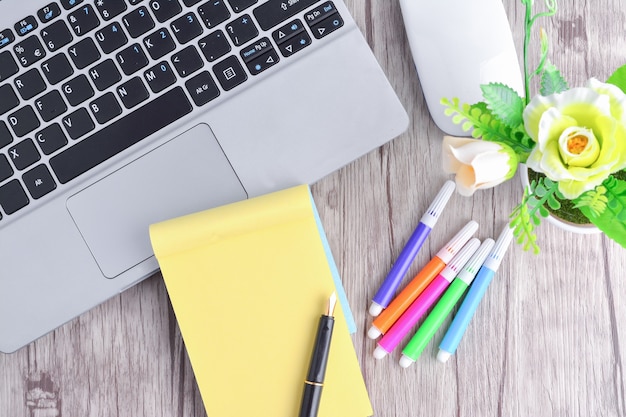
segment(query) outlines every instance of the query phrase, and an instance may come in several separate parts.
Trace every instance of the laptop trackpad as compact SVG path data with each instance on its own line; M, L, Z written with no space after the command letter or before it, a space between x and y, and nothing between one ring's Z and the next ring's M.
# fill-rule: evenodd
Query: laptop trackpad
M69 198L67 204L70 213L101 270L106 277L113 278L141 262L153 256L149 235L149 225L158 222L247 198L246 193L208 125L200 124L173 139Z

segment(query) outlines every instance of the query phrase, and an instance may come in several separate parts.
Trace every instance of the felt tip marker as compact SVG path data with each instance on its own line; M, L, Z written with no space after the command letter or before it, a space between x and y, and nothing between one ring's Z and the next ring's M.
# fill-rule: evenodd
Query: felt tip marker
M375 339L387 332L396 321L409 307L413 302L445 267L478 229L478 223L474 221L469 221L436 255L409 283L374 321L371 327L368 331L368 338Z
M437 300L480 246L480 241L476 238L472 238L458 253L443 270L414 301L411 305L394 324L379 342L374 352L375 359L381 359L391 352L410 331L420 319Z
M512 231L507 225L498 238L492 250L477 275L472 285L450 325L439 346L439 350L437 358L440 362L446 362L455 352L481 300L500 265L513 237Z
M459 274L453 281L415 334L402 352L402 356L400 360L400 365L404 368L408 367L417 360L423 350L462 296L478 272L494 245L493 239L485 239L485 240L463 268Z
M383 309L387 307L407 271L432 229L435 225L456 187L453 181L448 180L444 184L432 203L419 221L418 225L410 237L390 271L379 289L373 298L368 312L373 316L378 316Z

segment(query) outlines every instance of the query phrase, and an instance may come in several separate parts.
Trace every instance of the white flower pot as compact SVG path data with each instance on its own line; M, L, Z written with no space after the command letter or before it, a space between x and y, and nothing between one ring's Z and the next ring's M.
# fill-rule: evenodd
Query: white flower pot
M582 234L597 234L602 232L595 225L591 224L577 224L563 220L551 214L545 219L550 223L564 230L575 233ZM528 187L530 183L528 175L528 169L525 164L520 164L519 169L521 181L524 188Z

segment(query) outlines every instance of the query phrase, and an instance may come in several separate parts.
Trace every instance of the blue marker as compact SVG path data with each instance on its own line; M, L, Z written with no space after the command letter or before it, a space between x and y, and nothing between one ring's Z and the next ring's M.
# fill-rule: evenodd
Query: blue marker
M436 223L443 209L449 200L456 187L453 181L447 180L426 212L422 217L417 227L409 239L378 291L373 298L368 312L373 316L377 316L388 306L403 278L417 254L421 248L430 232Z
M488 287L501 263L503 257L506 252L513 237L512 231L507 224L502 231L490 253L475 278L470 288L459 309L439 346L439 350L437 358L440 362L446 362L455 352L478 306Z

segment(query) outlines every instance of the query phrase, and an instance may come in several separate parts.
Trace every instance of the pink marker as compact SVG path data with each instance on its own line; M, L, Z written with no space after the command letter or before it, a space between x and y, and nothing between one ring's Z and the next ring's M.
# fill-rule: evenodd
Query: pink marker
M410 330L437 300L464 266L480 245L480 241L476 238L472 238L457 254L443 270L424 290L420 295L400 317L378 343L374 353L375 359L381 359L393 350Z

